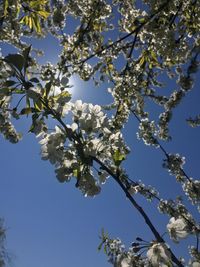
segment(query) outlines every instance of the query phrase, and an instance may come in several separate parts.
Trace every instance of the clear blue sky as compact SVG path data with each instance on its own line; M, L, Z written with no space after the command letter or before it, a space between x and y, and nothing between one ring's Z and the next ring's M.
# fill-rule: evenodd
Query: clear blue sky
M40 147L33 134L28 133L29 125L26 118L22 121L16 122L18 129L24 132L24 137L22 141L15 145L10 144L0 136L0 145L1 149L0 160L1 164L0 185L0 216L4 218L7 229L7 247L13 259L12 266L17 267L68 267L105 267L110 266L104 253L96 251L100 240L98 236L103 228L108 231L111 237L119 237L128 245L138 236L150 241L152 236L146 227L141 217L132 207L119 188L111 179L103 186L101 194L94 198L85 198L74 186L73 182L61 184L56 180L53 167L47 162L40 160ZM159 189L163 198L174 197L178 194L182 194L179 184L174 184L174 178L167 173L161 166L164 157L160 150L144 146L143 142L136 139L137 120L131 118L124 132L128 145L133 149L126 162L127 172L135 181L141 179L147 184L151 184ZM190 175L198 180L200 162L199 158L200 140L200 128L190 128L184 120L190 116L200 113L199 103L200 95L199 87L200 81L200 75L196 80L196 85L175 112L170 128L173 138L172 142L164 144L168 152L177 152L186 157L185 171ZM106 86L99 88L93 88L91 84L75 80L73 92L73 98L89 102L104 104L110 101L107 95ZM165 226L168 221L166 216L158 214L156 208L151 209L152 205L147 203L145 199L137 197L139 203L143 206L159 229L162 234L166 231ZM56 46L53 42L36 41L36 44L40 47L46 46L46 59L52 62L57 61L53 55L57 55ZM181 247L173 246L177 251L182 252L187 244L187 239ZM1 52L8 52L7 48ZM154 112L154 107L149 108Z

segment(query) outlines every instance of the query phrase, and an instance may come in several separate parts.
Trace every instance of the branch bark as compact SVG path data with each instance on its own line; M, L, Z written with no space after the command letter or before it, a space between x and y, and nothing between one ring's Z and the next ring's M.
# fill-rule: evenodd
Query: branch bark
M149 217L141 206L139 205L128 191L126 187L122 182L117 175L116 175L103 163L97 158L93 156L93 160L97 162L101 167L102 168L115 180L124 192L126 196L132 204L134 207L141 215L144 219L147 225L150 229L156 239L159 243L165 243L165 241L156 229L151 221ZM169 247L168 249L171 255L172 260L176 265L180 267L185 267L182 264L174 254Z

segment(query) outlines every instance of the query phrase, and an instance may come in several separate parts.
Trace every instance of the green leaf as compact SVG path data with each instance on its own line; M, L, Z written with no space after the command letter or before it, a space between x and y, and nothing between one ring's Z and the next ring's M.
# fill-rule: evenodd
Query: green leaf
M29 108L30 108L30 100L28 96L26 96L26 107Z
M47 82L45 86L45 96L48 97L49 93L51 88L52 82Z
M8 87L12 86L16 84L16 82L11 80L6 81L4 84L3 82L3 86Z
M111 62L108 66L108 70L110 71L113 71L114 67L112 63Z
M44 106L40 99L36 100L38 101L34 101L34 105L35 109L38 109L36 110L41 111L42 110Z
M22 16L19 21L19 23L27 25L25 24L27 24L26 20L27 16Z
M34 28L36 32L40 34L41 32L41 28L39 18L37 15L36 15L32 16L33 29Z
M10 65L12 65L20 71L21 71L24 65L24 57L22 55L18 54L10 54L3 59Z
M9 4L8 0L4 0L3 2L4 10L4 16L6 16L8 12L7 10L9 6Z
M153 68L153 64L151 63L149 63L149 69L152 69Z
M40 10L36 12L44 19L47 19L50 14L51 13L44 10Z
M24 65L24 70L25 72L28 66L28 62L29 56L31 49L31 45L27 47L22 51L23 58L24 56L24 62L25 60Z
M103 245L104 245L104 251L107 255L107 246L105 242L109 239L108 233L105 233L103 227L101 233L100 239L103 241L99 244L98 249L98 251L101 250Z
M67 91L63 91L65 92L62 92L59 94L53 97L53 100L56 101L57 101L61 98L66 98L66 102L68 99L68 102L71 98L71 94Z
M157 56L155 52L151 50L150 54L151 54L152 59L156 62L157 62Z
M125 160L126 157L125 154L122 154L119 149L115 151L113 155L113 159L116 166L119 166L123 160Z
M14 92L16 94L21 94L25 93L25 90L17 89L15 89Z
M146 18L144 16L143 18L139 18L139 22L143 24L144 22L145 24Z
M36 0L38 1L34 0L33 0L29 1L29 3L30 7L36 9L40 7L41 6L46 6L44 5L50 1L48 0Z
M99 252L101 250L104 243L104 241L102 241L99 245L97 249L98 249Z
M34 128L35 128L34 124L32 124L29 129L28 132L33 132Z
M145 61L145 56L142 56L139 61L140 68L141 67L144 65Z
M104 246L104 251L106 255L108 255L107 248L107 246Z
M73 171L73 175L74 177L78 177L79 170L78 169L74 169Z
M31 16L29 16L28 19L28 23L27 23L30 29L32 30L33 26L33 20Z
M3 87L5 88L0 88L0 95L7 95L11 93L11 89L7 87Z

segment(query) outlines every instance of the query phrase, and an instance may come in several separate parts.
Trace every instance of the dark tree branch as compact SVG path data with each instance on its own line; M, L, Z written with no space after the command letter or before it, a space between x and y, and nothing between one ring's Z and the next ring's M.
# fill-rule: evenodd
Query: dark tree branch
M156 239L159 243L165 243L165 241L163 238L156 229L152 223L150 219L146 213L141 206L139 206L137 202L135 200L131 195L124 184L123 183L118 176L113 173L108 167L97 158L93 156L93 160L97 162L101 167L103 169L115 180L124 192L126 196L132 204L141 215L144 219L146 223L150 229ZM176 265L180 267L184 267L171 250L172 249L168 248L172 258L172 260Z

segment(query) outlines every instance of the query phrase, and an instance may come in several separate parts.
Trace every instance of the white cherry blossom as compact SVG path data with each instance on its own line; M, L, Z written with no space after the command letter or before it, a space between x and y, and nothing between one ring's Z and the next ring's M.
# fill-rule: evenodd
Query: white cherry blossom
M77 185L82 192L83 192L84 196L94 196L100 193L101 189L97 182L94 178L92 174L89 172L87 172L82 174L78 181L78 183Z
M121 267L131 267L131 260L128 258L124 258L121 262Z
M147 257L149 261L153 267L157 267L172 266L171 256L169 251L168 250L166 245L162 243L155 243L148 249L147 253Z
M75 117L75 119L79 119L80 116L81 118L82 113L85 112L86 108L87 108L87 104L86 103L82 103L82 100L77 100L72 106L72 112Z
M171 238L172 238L174 242L179 242L180 239L182 239L186 238L189 234L188 227L186 221L182 218L180 217L176 219L177 218L172 217L167 225L167 229Z
M196 260L192 261L192 264L191 262L189 266L194 267L200 267L200 261L194 261Z
M41 147L41 151L42 159L47 160L48 160L53 164L55 164L61 161L64 155L63 151L64 151L63 145L64 146L65 137L62 131L57 127L55 127L55 132L54 132L50 134L46 134L46 135L42 140L41 138L40 144L42 145Z

